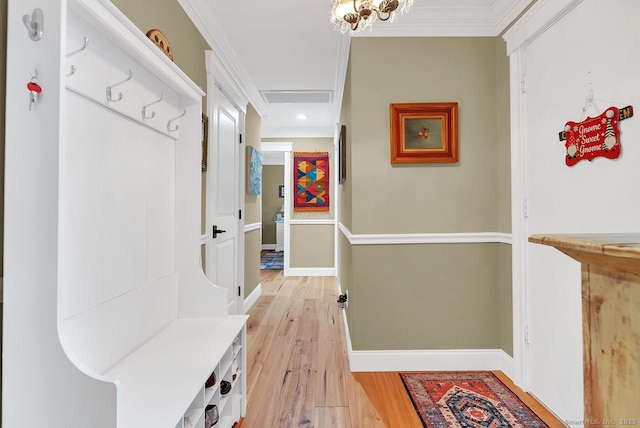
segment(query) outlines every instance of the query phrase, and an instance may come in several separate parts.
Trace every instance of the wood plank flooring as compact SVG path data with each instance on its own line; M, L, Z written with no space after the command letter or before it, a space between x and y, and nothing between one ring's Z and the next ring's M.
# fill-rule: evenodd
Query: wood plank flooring
M247 352L247 388L248 406L241 428L286 428L290 427L311 428L422 428L422 424L397 372L383 373L350 373L342 314L337 305L336 279L328 277L284 277L281 271L261 271L262 295L248 312L250 316L247 326L248 347ZM502 373L496 372L500 379L519 395L550 426L561 426L557 419L532 397L516 388Z

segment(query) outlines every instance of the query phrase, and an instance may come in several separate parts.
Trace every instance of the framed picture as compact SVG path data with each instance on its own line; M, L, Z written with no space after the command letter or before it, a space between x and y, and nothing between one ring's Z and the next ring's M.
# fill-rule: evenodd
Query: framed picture
M453 163L458 162L458 103L450 102L446 103L402 103L390 105L390 138L391 164L426 163Z
M340 125L340 130L338 146L339 150L338 152L339 172L339 184L343 184L346 180L347 176L346 151L346 125Z
M208 134L208 119L207 115L203 113L202 115L201 130L201 140L202 162L201 166L202 172L206 172L207 170Z
M254 195L261 195L262 179L262 161L261 152L251 146L247 146L248 153L247 156L247 193Z
M285 193L284 186L285 185L279 185L279 198L284 198Z

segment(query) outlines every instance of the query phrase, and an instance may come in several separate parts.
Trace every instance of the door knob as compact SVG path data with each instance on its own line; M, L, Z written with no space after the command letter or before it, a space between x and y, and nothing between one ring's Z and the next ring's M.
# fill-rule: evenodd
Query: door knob
M212 235L214 239L216 238L218 234L225 233L226 233L226 230L224 230L218 229L217 225L213 225L212 231Z

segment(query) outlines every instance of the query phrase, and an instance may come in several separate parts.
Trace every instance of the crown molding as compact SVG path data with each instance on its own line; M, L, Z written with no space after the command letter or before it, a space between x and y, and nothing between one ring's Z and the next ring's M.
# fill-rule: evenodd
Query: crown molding
M335 122L340 122L340 118L342 106L342 103L346 81L347 72L349 57L351 42L351 37L346 34L341 34L338 39L337 65L335 79L334 96Z
M521 46L525 46L544 32L583 1L581 0L539 0L528 12L503 35L503 39L507 42L507 54L510 54Z
M212 49L216 64L225 76L225 81L219 83L233 85L235 92L239 92L250 103L261 117L266 113L267 108L266 104L255 86L244 69L235 52L221 30L209 5L202 0L177 0L187 15Z
M387 25L383 23L376 23L370 29L354 35L354 37L497 37L533 0L495 0L492 4L468 5L431 5L415 6L405 15L399 18L397 22Z

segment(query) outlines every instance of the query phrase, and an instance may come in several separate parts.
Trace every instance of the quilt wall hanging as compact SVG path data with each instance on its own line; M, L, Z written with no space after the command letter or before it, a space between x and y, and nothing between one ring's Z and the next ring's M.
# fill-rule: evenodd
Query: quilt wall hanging
M295 186L294 211L329 211L330 207L329 198L329 156L328 152L294 152L294 182Z

